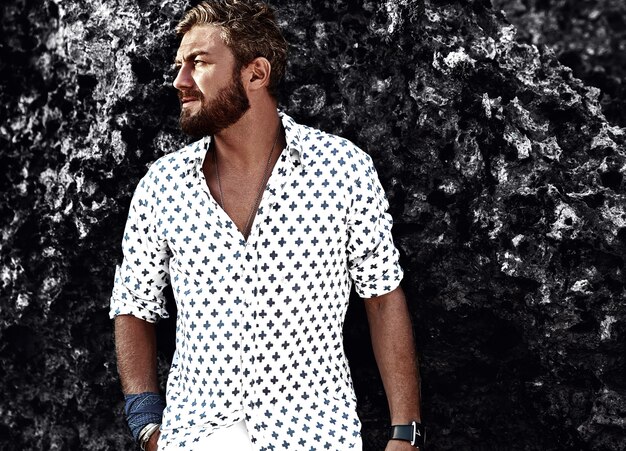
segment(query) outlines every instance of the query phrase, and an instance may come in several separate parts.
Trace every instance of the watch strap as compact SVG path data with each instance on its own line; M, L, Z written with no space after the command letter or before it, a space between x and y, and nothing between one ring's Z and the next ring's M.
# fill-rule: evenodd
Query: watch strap
M422 450L424 445L425 436L425 432L424 428L421 424L414 421L410 424L404 425L395 425L391 426L391 431L390 440L399 440L411 442L411 445Z

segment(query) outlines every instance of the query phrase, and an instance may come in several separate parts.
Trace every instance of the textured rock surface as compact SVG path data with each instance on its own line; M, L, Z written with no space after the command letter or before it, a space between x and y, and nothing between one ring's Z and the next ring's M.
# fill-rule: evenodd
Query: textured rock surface
M621 0L594 0L590 1L570 0L493 0L494 6L505 11L510 21L518 27L517 41L525 43L548 46L554 50L560 62L572 68L573 74L587 84L601 89L600 103L608 120L622 126L626 126L626 3Z
M275 0L292 54L281 105L300 121L342 135L356 142L374 156L396 220L395 235L408 274L403 285L410 298L422 364L425 418L430 427L430 450L621 450L626 448L626 310L623 306L626 220L623 176L626 160L623 102L623 31L614 15L605 15L610 1L586 1L581 11L599 11L600 27L575 23L563 40L554 34L553 8L558 19L572 17L574 2L500 1L494 11L488 1L310 1ZM123 423L107 303L131 190L150 162L186 141L175 125L178 107L168 70L177 44L170 29L187 5L173 0L109 0L94 3L83 0L17 0L1 6L2 30L0 53L0 165L6 175L0 179L1 276L0 321L0 449L114 450L133 449ZM367 451L382 450L387 419L385 400L371 355L362 307L356 299L348 319L346 339L355 377ZM546 48L528 43L549 43L593 85L596 71L616 90L587 88ZM164 373L172 346L172 323L161 324L161 361ZM603 27L607 44L582 44L582 38ZM517 33L498 10L504 9L522 29ZM602 55L585 53L586 48L603 48Z

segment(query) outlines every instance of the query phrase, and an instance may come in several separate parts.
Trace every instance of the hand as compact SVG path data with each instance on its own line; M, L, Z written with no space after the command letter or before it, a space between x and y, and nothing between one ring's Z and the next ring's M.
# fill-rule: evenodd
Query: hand
M150 438L145 447L146 451L158 451L158 444L157 446L158 439L160 435L160 430L158 430L152 434Z
M389 441L385 449L385 451L416 451L418 448L411 446L410 442L399 440L389 440Z

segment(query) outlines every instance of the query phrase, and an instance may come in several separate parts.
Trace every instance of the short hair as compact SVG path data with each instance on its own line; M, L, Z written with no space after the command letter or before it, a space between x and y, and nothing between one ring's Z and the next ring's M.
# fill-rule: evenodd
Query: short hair
M222 39L233 53L237 65L236 69L241 69L258 57L264 57L270 62L271 68L269 92L276 97L276 89L285 72L287 56L287 44L276 22L274 11L271 7L262 1L248 0L215 0L202 2L188 10L175 28L177 35L181 36L197 25L209 24L214 25L222 29Z

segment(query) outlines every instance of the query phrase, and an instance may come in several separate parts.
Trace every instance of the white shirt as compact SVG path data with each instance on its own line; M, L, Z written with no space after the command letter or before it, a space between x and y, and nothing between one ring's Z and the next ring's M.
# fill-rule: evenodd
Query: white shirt
M348 363L344 353L342 329L352 283L361 297L368 298L384 294L398 287L403 275L391 234L392 219L386 211L389 206L370 157L347 140L296 123L281 112L287 143L271 174L247 242L211 195L201 168L211 140L207 137L156 161L138 185L132 201L123 240L124 261L117 267L110 316L129 314L153 323L168 316L162 291L171 282L177 305L176 348L167 383L166 405L159 444L167 449L182 449L219 428L245 420L255 450L348 450L360 445L360 426Z

